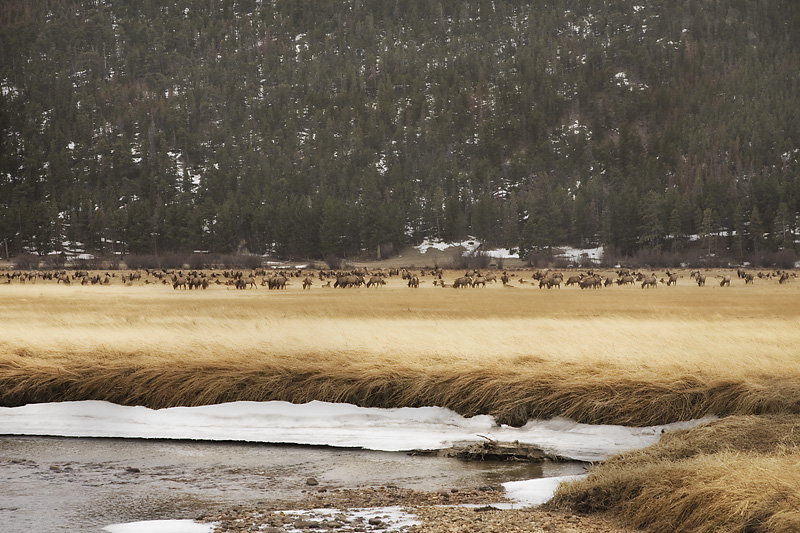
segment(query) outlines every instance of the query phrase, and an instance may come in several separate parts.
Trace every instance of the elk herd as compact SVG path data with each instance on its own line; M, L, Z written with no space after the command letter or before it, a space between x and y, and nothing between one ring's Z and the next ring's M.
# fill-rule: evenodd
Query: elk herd
M639 286L643 289L656 288L660 285L675 286L686 274L666 270L662 275L622 267L602 275L592 270L580 272L571 271L567 277L561 271L548 269L531 271L508 269L500 272L471 269L463 273L446 272L440 267L419 269L399 268L371 268L362 267L348 270L287 268L280 269L230 270L181 270L151 269L127 271L90 272L86 270L34 271L10 271L0 275L0 284L50 282L63 285L160 284L179 290L207 289L213 285L242 290L264 287L270 290L284 290L296 281L305 290L309 290L318 282L321 288L343 289L363 287L377 289L386 285L389 279L398 278L407 287L417 289L429 281L433 287L461 289L474 289L496 284L509 288L517 286L536 286L540 289L559 289L572 286L582 289L596 289L612 286ZM764 281L776 280L781 285L797 278L797 272L782 270L755 273L739 268L735 274L736 279L749 286L757 280ZM732 272L691 270L687 277L700 287L704 287L710 275L723 287L731 286Z

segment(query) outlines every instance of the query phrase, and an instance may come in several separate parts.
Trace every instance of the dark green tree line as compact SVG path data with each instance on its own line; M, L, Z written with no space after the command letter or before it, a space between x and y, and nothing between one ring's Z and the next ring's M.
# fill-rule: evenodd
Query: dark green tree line
M387 243L397 247L430 238L459 239L471 235L489 245L541 252L558 245L603 245L628 255L641 250L679 252L699 241L707 254L728 251L738 260L797 247L800 204L800 32L800 5L786 0L766 4L752 0L705 0L695 3L567 0L549 2L457 0L380 2L349 0L319 3L179 0L42 2L7 0L0 16L0 235L14 252L54 253L79 249L99 253L231 252L244 250L295 257L351 256Z

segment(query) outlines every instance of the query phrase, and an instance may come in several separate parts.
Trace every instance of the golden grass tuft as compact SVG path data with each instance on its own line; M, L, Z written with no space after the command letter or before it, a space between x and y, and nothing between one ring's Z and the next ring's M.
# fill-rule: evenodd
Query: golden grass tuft
M548 507L584 512L608 512L629 526L655 532L695 532L708 531L775 532L800 531L800 450L797 445L800 438L800 418L795 416L762 416L758 417L734 417L709 423L693 429L666 433L659 443L648 448L616 456L593 468L587 479L561 485Z

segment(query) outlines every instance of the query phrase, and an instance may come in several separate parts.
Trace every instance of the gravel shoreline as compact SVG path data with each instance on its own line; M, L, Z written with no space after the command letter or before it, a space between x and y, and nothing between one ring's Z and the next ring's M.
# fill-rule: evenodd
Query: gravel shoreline
M425 492L389 486L385 487L350 489L309 489L299 500L276 503L255 508L232 508L198 517L199 521L216 523L215 533L249 532L282 533L307 531L311 532L364 533L368 532L399 533L465 533L469 532L528 533L549 532L629 533L633 531L620 526L610 519L597 516L584 516L541 510L535 507L515 509L500 487L482 487L475 489L455 489L439 492Z

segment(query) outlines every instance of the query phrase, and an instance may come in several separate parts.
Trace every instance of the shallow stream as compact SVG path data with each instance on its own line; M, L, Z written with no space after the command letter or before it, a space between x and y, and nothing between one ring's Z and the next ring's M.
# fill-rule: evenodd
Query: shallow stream
M402 453L321 447L215 442L123 439L0 436L0 523L4 532L13 533L81 531L98 532L109 524L146 520L192 518L220 508L299 499L309 487L305 481L313 476L321 487L350 488L388 485L430 491L497 485L509 481L583 473L582 463L558 463L466 462L456 459L412 456Z

